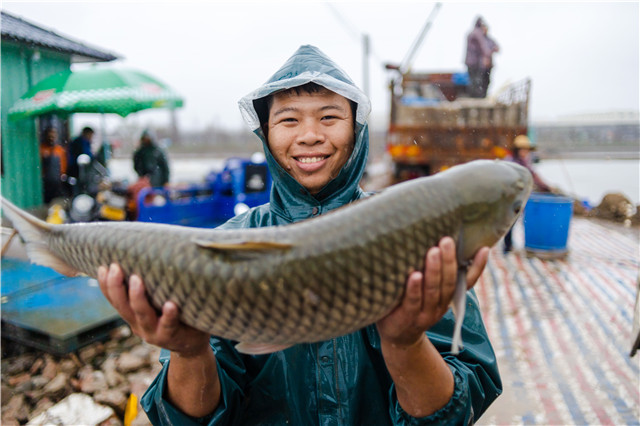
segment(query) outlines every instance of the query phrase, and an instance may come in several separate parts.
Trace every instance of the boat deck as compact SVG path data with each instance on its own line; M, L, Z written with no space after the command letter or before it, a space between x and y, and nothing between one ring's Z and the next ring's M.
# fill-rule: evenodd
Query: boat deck
M479 420L478 424L640 424L640 355L630 358L633 316L640 262L638 230L595 220L575 217L571 221L567 258L560 260L544 260L526 255L522 225L517 224L514 230L514 246L520 249L504 255L500 243L492 249L488 266L476 287L487 329L498 358L505 391Z

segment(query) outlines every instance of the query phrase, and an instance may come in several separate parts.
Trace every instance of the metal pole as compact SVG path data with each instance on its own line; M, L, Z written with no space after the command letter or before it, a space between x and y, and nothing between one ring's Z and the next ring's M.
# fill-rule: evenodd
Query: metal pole
M176 108L171 108L170 111L171 133L172 140L172 144L175 144L179 145L180 143L180 137L178 129L177 119L176 112Z
M370 39L368 34L362 34L363 48L363 90L365 94L369 98L369 67L370 45Z
M401 74L404 74L411 69L415 55L423 42L425 36L429 30L433 22L438 11L442 5L440 2L437 2L428 17L426 22L417 38L414 40L413 44L403 60L399 68Z

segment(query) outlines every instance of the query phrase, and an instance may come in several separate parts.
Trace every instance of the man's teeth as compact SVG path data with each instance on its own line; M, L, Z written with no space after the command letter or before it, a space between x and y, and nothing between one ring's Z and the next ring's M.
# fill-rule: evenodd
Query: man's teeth
M325 158L323 157L302 157L304 158L299 158L298 161L302 163L313 163L321 161Z

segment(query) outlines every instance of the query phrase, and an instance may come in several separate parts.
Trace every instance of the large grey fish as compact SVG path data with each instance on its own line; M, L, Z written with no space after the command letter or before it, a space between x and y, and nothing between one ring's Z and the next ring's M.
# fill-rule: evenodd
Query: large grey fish
M95 277L99 266L115 262L120 264L126 276L135 273L141 275L152 303L158 309L169 299L181 308L181 319L184 323L214 335L240 342L236 348L245 353L268 353L297 343L322 341L352 332L377 321L390 312L401 300L408 274L424 268L424 254L444 236L452 236L456 242L458 262L461 266L453 306L457 321L451 352L458 353L466 297L465 266L480 247L495 244L516 220L531 191L532 177L525 168L509 162L479 160L452 168L433 176L409 181L389 187L380 193L314 219L284 226L236 230L217 230L144 223L97 223L52 225L39 220L4 200L3 211L25 241L27 252L32 261L52 268L66 275L82 273Z

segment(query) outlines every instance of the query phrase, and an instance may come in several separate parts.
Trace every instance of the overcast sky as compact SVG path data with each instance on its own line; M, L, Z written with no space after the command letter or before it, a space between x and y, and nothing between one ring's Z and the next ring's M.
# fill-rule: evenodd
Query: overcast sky
M384 62L400 63L422 28L436 2L335 2L330 6L323 2L113 2L32 2L3 0L2 9L66 36L123 56L110 66L137 68L153 74L183 95L186 105L177 113L181 127L201 128L212 124L236 129L243 125L237 106L238 99L262 84L302 44L316 45L339 64L361 86L363 79L361 34L367 33L371 39L370 85L374 119L384 119L388 110L387 75L383 68ZM413 68L418 71L465 70L463 62L467 34L479 14L489 23L490 33L500 46L500 52L495 56L490 93L504 84L532 77L531 116L533 121L552 119L571 114L639 110L639 7L637 2L491 2L444 2L417 55ZM133 120L155 120L166 115L148 111L135 114Z

